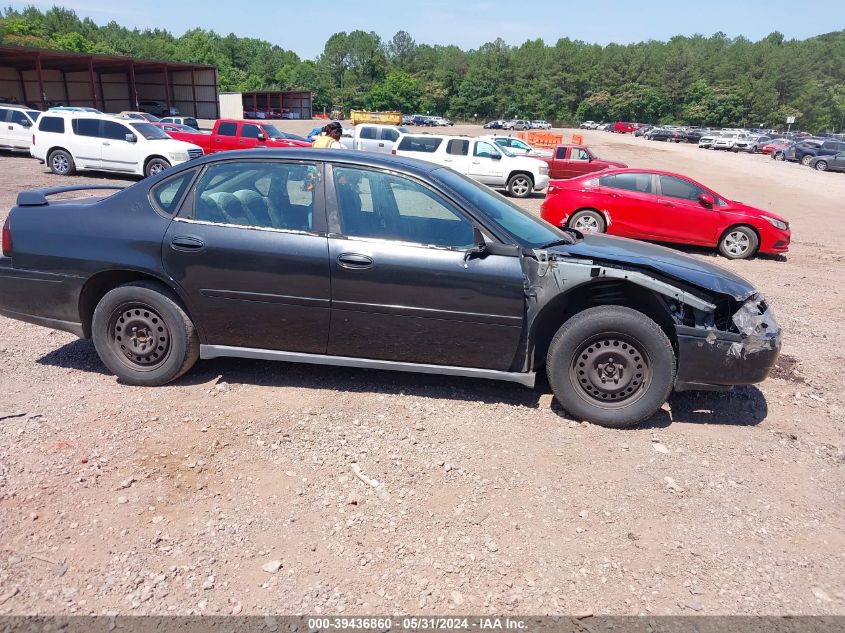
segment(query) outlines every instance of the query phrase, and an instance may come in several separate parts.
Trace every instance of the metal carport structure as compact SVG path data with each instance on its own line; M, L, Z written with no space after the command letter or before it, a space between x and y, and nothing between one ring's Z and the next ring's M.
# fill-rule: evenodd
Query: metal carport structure
M139 101L159 101L178 108L182 115L206 119L219 119L218 84L217 71L213 66L141 59L121 56L84 54L64 51L0 45L0 101L26 103L43 110L53 105L64 105L94 107L105 112L118 112L124 110L137 110Z

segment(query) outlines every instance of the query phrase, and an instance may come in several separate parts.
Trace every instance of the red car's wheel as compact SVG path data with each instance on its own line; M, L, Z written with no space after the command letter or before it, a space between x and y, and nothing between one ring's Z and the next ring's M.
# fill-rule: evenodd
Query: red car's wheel
M598 211L590 210L583 210L573 214L568 223L569 227L585 233L604 233L606 229L606 223L604 217Z

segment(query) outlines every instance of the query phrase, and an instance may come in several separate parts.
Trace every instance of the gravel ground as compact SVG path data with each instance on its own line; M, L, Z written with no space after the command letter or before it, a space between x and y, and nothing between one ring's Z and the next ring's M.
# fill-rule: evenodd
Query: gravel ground
M658 415L634 431L613 431L569 420L545 390L475 380L239 360L207 360L174 385L152 390L119 385L105 370L88 340L0 318L0 614L474 613L479 614L845 614L845 453L842 368L845 363L845 334L842 329L845 234L841 221L845 177L753 156L730 155L597 132L584 132L587 141L601 155L644 167L667 168L695 177L731 198L780 212L793 223L793 246L788 256L729 262L704 249L683 249L695 257L714 260L752 280L767 293L786 332L783 356L766 383L721 394L676 394ZM106 177L57 179L28 157L2 155L0 164L0 222L20 189L69 183L110 182ZM303 121L279 125L299 133L314 125ZM543 199L539 195L523 203L536 212ZM450 129L478 135L480 127Z

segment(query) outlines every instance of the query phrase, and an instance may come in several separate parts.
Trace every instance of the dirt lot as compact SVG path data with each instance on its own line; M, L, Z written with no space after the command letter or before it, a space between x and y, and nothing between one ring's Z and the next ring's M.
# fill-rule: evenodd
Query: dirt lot
M90 343L53 331L0 318L0 613L256 613L699 614L845 614L845 420L843 414L845 231L842 221L845 175L819 172L757 156L729 155L598 132L585 132L586 141L602 156L688 174L730 197L784 214L792 223L794 241L788 257L729 262L701 249L685 249L695 257L712 259L754 281L768 295L786 332L783 354L774 375L763 384L724 394L679 394L658 416L634 431L613 431L568 420L547 394L505 383L226 359L201 363L177 384L156 390L123 386L105 372ZM22 188L88 182L90 178L57 179L28 157L0 156L0 222ZM302 133L313 123L289 121L280 128ZM364 484L351 465L382 483L378 489ZM537 212L542 196L524 202ZM451 129L479 134L480 128Z

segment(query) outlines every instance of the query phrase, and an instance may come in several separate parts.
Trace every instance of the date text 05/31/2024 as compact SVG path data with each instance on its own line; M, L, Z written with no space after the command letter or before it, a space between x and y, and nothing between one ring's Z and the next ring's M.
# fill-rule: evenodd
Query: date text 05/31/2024
M407 617L394 621L390 618L366 617L357 618L308 618L308 626L309 630L370 630L389 631L396 625L396 629L409 630L478 630L482 631L513 630L523 630L527 627L523 620L507 618L484 617L478 618Z

